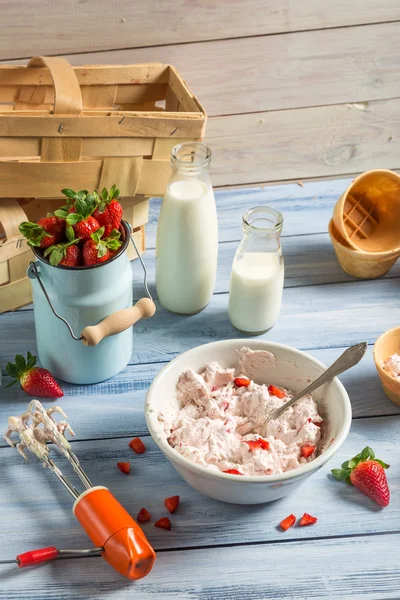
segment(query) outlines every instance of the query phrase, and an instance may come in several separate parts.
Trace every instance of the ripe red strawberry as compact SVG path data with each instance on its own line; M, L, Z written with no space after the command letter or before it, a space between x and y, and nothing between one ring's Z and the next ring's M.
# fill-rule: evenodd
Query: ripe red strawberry
M54 215L50 215L40 219L35 223L26 221L21 223L19 226L20 233L26 237L29 245L32 247L39 247L44 249L59 242L63 239L65 230L65 221L64 219Z
M151 520L151 516L149 512L144 508L141 508L137 516L137 521L141 524L147 522Z
M68 210L66 216L66 223L72 226L76 237L81 239L83 242L89 240L92 234L100 228L100 224L98 222L92 215L97 206L98 196L96 193L89 194L86 190L82 190L75 194L74 212L70 212L70 207ZM59 211L58 214L65 214L65 211ZM64 194L67 190L63 190ZM71 189L70 193L74 193Z
M168 517L163 517L161 518L155 522L154 526L160 528L167 530L171 530L171 523Z
M143 454L146 450L146 448L142 440L138 437L136 437L129 442L129 447L137 454Z
M173 514L176 510L179 504L180 499L179 495L171 497L164 499L164 504L167 509L169 513Z
M250 383L250 379L243 377L236 377L234 380L234 384L238 387L248 387Z
M244 475L241 472L236 469L229 469L222 472L224 473L238 475Z
M9 387L19 380L22 390L33 396L58 398L64 395L60 387L51 374L47 369L36 367L36 357L29 352L27 354L27 361L22 355L16 355L15 360L15 364L9 362L6 366L6 370L9 376L15 379L5 387Z
M299 525L302 526L306 526L311 525L316 523L318 519L317 518L312 516L307 513L304 513L300 521Z
M128 462L117 462L117 466L120 471L125 474L128 475L130 474L130 468L131 470L130 463Z
M303 445L301 448L300 452L302 457L307 458L311 456L316 449L316 446L314 445Z
M250 450L255 450L260 448L264 450L268 450L269 448L269 443L268 441L261 438L257 438L259 439L245 441L245 443L249 446Z
M270 395L283 399L286 395L286 393L282 390L273 385L269 385L268 387L268 391Z
M73 225L74 232L76 237L81 239L82 241L86 241L90 239L91 235L99 229L100 225L96 219L91 216L89 216L81 221Z
M389 465L376 458L372 448L366 447L362 452L350 460L345 462L341 465L341 469L333 469L332 473L336 479L347 482L353 485L378 504L383 507L388 506L390 499L390 493L386 476L384 469L389 468Z
M290 515L280 522L280 527L285 531L287 530L295 524L296 519L295 515L292 514Z
M102 238L104 231L104 227L102 227L91 234L91 238L85 242L83 249L83 259L85 265L89 266L105 262L110 259L110 251L118 249L122 244L119 240L120 232L114 230L108 238Z
M101 193L101 200L96 209L93 215L98 221L100 225L105 227L105 236L107 237L113 229L119 230L123 210L121 205L117 199L119 192L115 184L113 185L109 193L105 187Z
M69 242L51 246L45 250L44 255L45 257L49 256L49 261L52 266L60 265L73 267L81 265L81 252L78 246L79 239L75 239L73 230L71 226L67 225L66 230L66 236Z

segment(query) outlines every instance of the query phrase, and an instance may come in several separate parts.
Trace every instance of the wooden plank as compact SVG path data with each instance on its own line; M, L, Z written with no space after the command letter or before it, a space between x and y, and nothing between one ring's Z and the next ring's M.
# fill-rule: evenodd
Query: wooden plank
M400 50L398 42L400 31L400 22L392 23L318 31L215 41L129 50L115 51L98 54L67 55L68 60L74 65L102 62L112 64L141 62L150 60L167 62L174 65L204 106L209 116L256 112L351 102L359 102L400 97L400 83L397 75L400 61Z
M400 122L399 99L364 103L307 108L295 110L212 118L208 120L206 141L213 150L212 175L213 183L217 186L311 177L337 176L379 168L400 169Z
M306 0L299 2L288 0L283 4L276 0L267 3L262 0L249 0L245 3L235 2L228 6L223 2L213 0L188 7L178 0L166 3L161 0L155 0L134 5L127 0L111 3L106 0L98 0L95 7L86 3L80 3L70 0L52 6L51 16L53 27L48 28L49 6L47 0L42 0L29 7L21 0L15 0L2 8L2 34L0 38L0 55L5 58L29 57L36 54L52 54L147 46L246 36L313 29L317 29L396 20L399 16L397 0L386 0L382 2L375 0L354 0L350 6L345 0L323 5L317 0ZM155 15L162 27L155 26ZM73 36L66 33L61 36L60 32L74 32Z
M97 137L95 138L84 138L82 141L82 156L134 156L152 156L155 138L107 138ZM17 157L34 157L40 155L41 145L41 138L21 138L6 137L0 139L0 157L8 158ZM172 146L174 141L165 139Z

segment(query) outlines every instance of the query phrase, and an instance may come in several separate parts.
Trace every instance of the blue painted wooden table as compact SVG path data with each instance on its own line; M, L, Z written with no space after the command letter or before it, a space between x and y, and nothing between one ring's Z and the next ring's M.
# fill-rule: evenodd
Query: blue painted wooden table
M72 444L94 484L107 485L134 516L143 505L155 516L163 514L163 498L174 494L182 496L179 512L172 516L172 532L163 531L148 523L143 527L159 555L150 576L134 584L122 578L99 558L60 561L24 571L12 566L0 566L0 600L106 599L171 600L347 599L381 600L400 599L400 565L398 557L400 541L400 464L398 448L400 441L400 408L390 403L383 393L372 361L372 346L379 333L399 324L400 263L383 279L361 282L346 275L338 265L326 229L335 202L349 182L342 180L217 193L220 233L219 273L215 294L206 310L192 317L176 317L159 307L155 318L138 326L134 332L134 350L130 364L118 377L100 384L82 387L65 384L62 404L77 435ZM301 348L327 364L333 361L346 346L366 339L370 345L368 354L356 368L341 377L352 400L354 421L348 439L336 457L291 496L264 506L236 506L223 504L198 494L184 483L147 435L143 411L145 393L151 381L164 364L182 351L213 340L240 336L230 324L227 312L230 265L241 234L241 214L250 207L266 203L284 213L283 247L286 266L284 299L279 323L264 337ZM70 497L52 475L32 459L28 466L14 450L0 442L0 560L30 549L55 544L60 548L88 548L88 539L72 515ZM388 473L392 497L390 505L382 510L356 490L332 480L330 469L360 451L367 444L372 446L380 458L392 465ZM0 315L0 367L18 352L36 351L32 307ZM7 390L0 388L0 429L5 430L7 415L22 413L30 398L15 386ZM306 511L319 517L318 525L307 528L294 527L283 534L276 526L289 512L300 516ZM159 201L153 200L147 235L146 263L154 283L154 247ZM133 436L142 436L148 449L144 456L133 455L127 444ZM128 478L115 469L116 461L132 462L132 473ZM140 264L133 263L136 298L141 292Z

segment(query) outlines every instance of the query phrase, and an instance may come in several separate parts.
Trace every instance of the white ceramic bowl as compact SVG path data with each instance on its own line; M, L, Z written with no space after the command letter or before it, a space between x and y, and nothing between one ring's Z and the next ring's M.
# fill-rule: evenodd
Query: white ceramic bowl
M273 383L296 392L301 390L312 380L319 376L326 366L309 355L291 347L262 340L246 339L238 339L215 342L197 347L182 354L174 359L160 371L149 388L146 399L146 419L149 430L155 442L185 481L199 492L224 502L242 504L258 504L272 501L282 497L296 489L304 480L323 466L337 451L345 440L350 429L352 414L350 400L344 387L337 378L326 384L313 394L327 422L326 444L319 456L312 461L286 473L266 476L238 476L216 472L195 464L179 454L169 445L157 416L161 409L178 407L175 391L176 383L181 372L190 367L197 372L201 371L207 362L216 361L223 367L231 367L237 364L237 350L244 346L254 350L268 350L278 358L277 366L269 368L253 377L256 383Z

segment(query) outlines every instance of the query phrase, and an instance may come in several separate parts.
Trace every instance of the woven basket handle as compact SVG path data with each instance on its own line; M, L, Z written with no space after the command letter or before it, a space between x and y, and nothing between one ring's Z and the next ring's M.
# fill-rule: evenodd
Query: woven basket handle
M39 56L31 58L27 66L30 68L45 67L48 69L53 82L54 90L54 114L80 114L82 111L82 97L79 83L76 76L75 72L69 63L65 59L57 57L44 57Z

